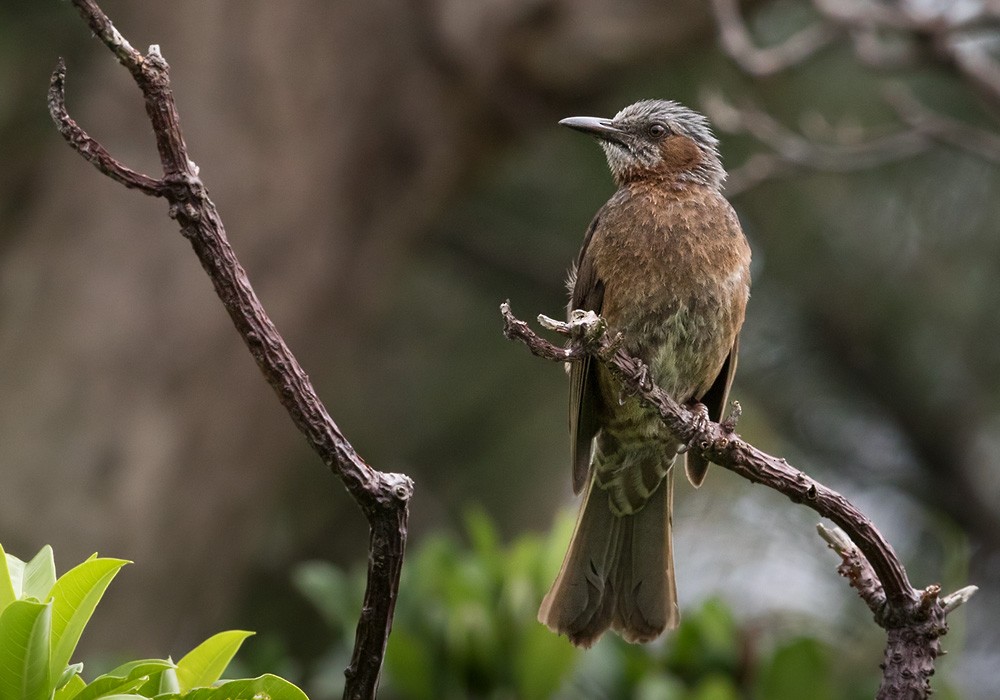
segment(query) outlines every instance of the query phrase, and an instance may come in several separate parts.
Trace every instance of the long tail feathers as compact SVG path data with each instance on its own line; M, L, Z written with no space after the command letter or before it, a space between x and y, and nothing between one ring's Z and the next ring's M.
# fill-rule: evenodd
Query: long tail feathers
M555 582L541 604L537 619L555 632L565 634L577 646L589 647L609 628L615 629L625 640L633 643L648 642L660 635L664 630L676 627L679 621L672 557L671 518L674 470L670 470L642 509L633 515L615 516L611 511L606 493L592 484L588 489L567 554Z

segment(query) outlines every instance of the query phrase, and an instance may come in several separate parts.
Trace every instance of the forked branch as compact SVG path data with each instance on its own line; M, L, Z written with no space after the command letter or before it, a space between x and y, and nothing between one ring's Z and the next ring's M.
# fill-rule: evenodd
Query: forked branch
M106 148L86 134L67 113L65 106L65 66L61 60L52 78L49 94L49 110L61 134L76 151L111 179L152 196L162 196L170 203L169 215L178 221L182 234L188 239L245 344L291 418L326 465L338 475L367 518L370 528L368 578L352 661L346 672L345 698L374 698L393 616L407 531L408 503L412 495L412 482L406 475L381 472L371 467L360 457L328 413L307 376L263 308L229 242L221 219L206 191L184 141L170 83L169 67L154 44L145 55L135 50L115 28L99 6L91 0L71 0L86 22L131 74L142 92L163 168L163 177L155 178L131 170L112 157Z

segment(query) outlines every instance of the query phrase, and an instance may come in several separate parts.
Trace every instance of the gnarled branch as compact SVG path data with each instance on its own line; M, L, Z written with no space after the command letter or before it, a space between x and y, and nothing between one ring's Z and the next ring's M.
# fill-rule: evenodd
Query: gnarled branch
M712 462L752 482L765 485L810 508L837 525L847 537L839 537L824 529L820 531L843 558L839 571L847 577L874 613L875 620L887 633L883 679L877 698L927 698L935 659L941 652L938 639L947 632L946 615L975 591L971 586L942 599L936 584L919 591L912 586L894 550L868 518L840 494L824 486L781 459L765 453L743 440L736 432L733 418L719 423L704 420L675 401L660 388L650 383L643 363L623 352L620 341L602 330L603 320L592 312L574 311L568 324L539 317L544 326L570 338L565 348L547 342L514 316L507 301L501 307L506 337L523 342L534 355L556 361L576 361L588 354L603 364L624 386L654 409L677 440L700 452Z
M744 73L756 77L768 76L794 68L837 39L848 38L859 61L881 71L911 67L923 61L946 66L995 105L1000 104L1000 60L994 55L1000 31L1000 10L995 3L971 3L956 9L945 3L923 6L898 0L875 2L868 0L811 0L817 17L808 26L774 47L757 46L735 0L712 0L712 4L722 48ZM788 130L769 114L753 105L733 106L714 96L705 100L705 111L720 129L750 134L771 150L751 156L742 166L731 173L728 188L730 194L743 192L759 183L804 168L822 171L847 171L863 169L907 158L927 150L936 142L955 147L996 163L1000 158L1000 135L933 112L912 94L897 86L886 90L886 100L907 127L889 135L867 136L855 143L817 143Z
M53 76L49 94L50 113L64 138L78 152L102 172L128 187L168 199L170 216L176 220L210 278L219 297L259 367L294 422L326 465L338 475L366 516L370 527L368 578L351 664L346 672L345 698L374 698L393 616L407 531L408 503L412 495L412 482L406 475L380 472L365 463L330 416L306 374L261 305L226 236L223 224L186 149L171 88L168 65L154 44L145 55L131 47L96 3L90 0L72 0L86 22L131 73L144 98L164 173L158 180L131 170L113 158L103 146L88 136L67 114L64 97L65 67L61 60Z

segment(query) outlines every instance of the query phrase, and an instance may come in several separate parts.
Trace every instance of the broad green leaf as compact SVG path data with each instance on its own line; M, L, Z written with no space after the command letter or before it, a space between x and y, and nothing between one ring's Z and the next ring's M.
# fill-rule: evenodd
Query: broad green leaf
M140 695L144 693L151 697L159 692L161 675L164 670L175 668L171 661L159 659L143 659L125 663L92 681L90 685L92 686L100 682L104 684L106 678L127 681L134 681L138 684L129 691L133 690Z
M176 667L172 667L164 670L160 676L158 694L179 693L181 690L178 679Z
M78 693L84 689L87 685L83 679L78 675L73 675L65 685L57 690L54 696L54 700L76 700Z
M93 557L64 574L51 588L47 600L53 603L52 632L52 653L50 661L50 677L58 677L69 662L85 627L108 586L119 570L129 562L118 559Z
M138 689L146 681L145 677L134 678L130 679L103 675L89 684L72 697L72 700L104 700L110 696L132 693Z
M52 693L49 671L49 650L51 615L51 605L24 600L11 603L0 615L0 700L47 700Z
M8 557L0 545L0 613L18 597L14 588L11 575L8 564Z
M79 676L83 669L83 663L77 663L75 664L65 666L60 676L54 685L54 688L58 690L65 686L73 677Z
M5 564L7 568L8 577L15 600L20 599L23 593L23 583L25 563L16 557L10 554L5 554Z
M104 675L131 679L150 676L156 673L159 673L168 668L174 668L175 664L171 661L160 659L145 659L127 662L113 669Z
M176 676L180 687L180 691L185 692L194 688L209 686L218 681L245 639L255 633L246 631L232 630L219 633L203 642L177 662Z
M46 544L34 558L25 564L23 578L23 590L20 597L24 599L33 598L40 602L45 601L56 580L56 573L52 548Z
M229 681L215 687L198 689L189 692L158 696L156 700L262 700L266 698L270 700L309 700L304 692L293 684L277 676L267 674L257 678Z

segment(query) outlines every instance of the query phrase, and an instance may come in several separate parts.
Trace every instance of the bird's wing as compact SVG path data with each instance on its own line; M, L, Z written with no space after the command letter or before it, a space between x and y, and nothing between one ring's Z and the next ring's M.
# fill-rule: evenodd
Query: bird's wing
M722 419L735 374L738 358L739 336L737 335L732 348L719 373L706 393L698 400L707 407L709 416L712 421L718 422ZM688 478L693 486L698 487L703 483L710 463L695 449L686 453L685 470Z
M574 493L580 493L586 484L589 476L592 441L599 428L600 396L596 374L597 366L589 357L571 364L569 418ZM573 284L569 311L576 309L591 310L600 315L604 296L604 283L598 277L591 258L587 253L589 244L600 222L602 212L599 211L588 229L572 279Z

